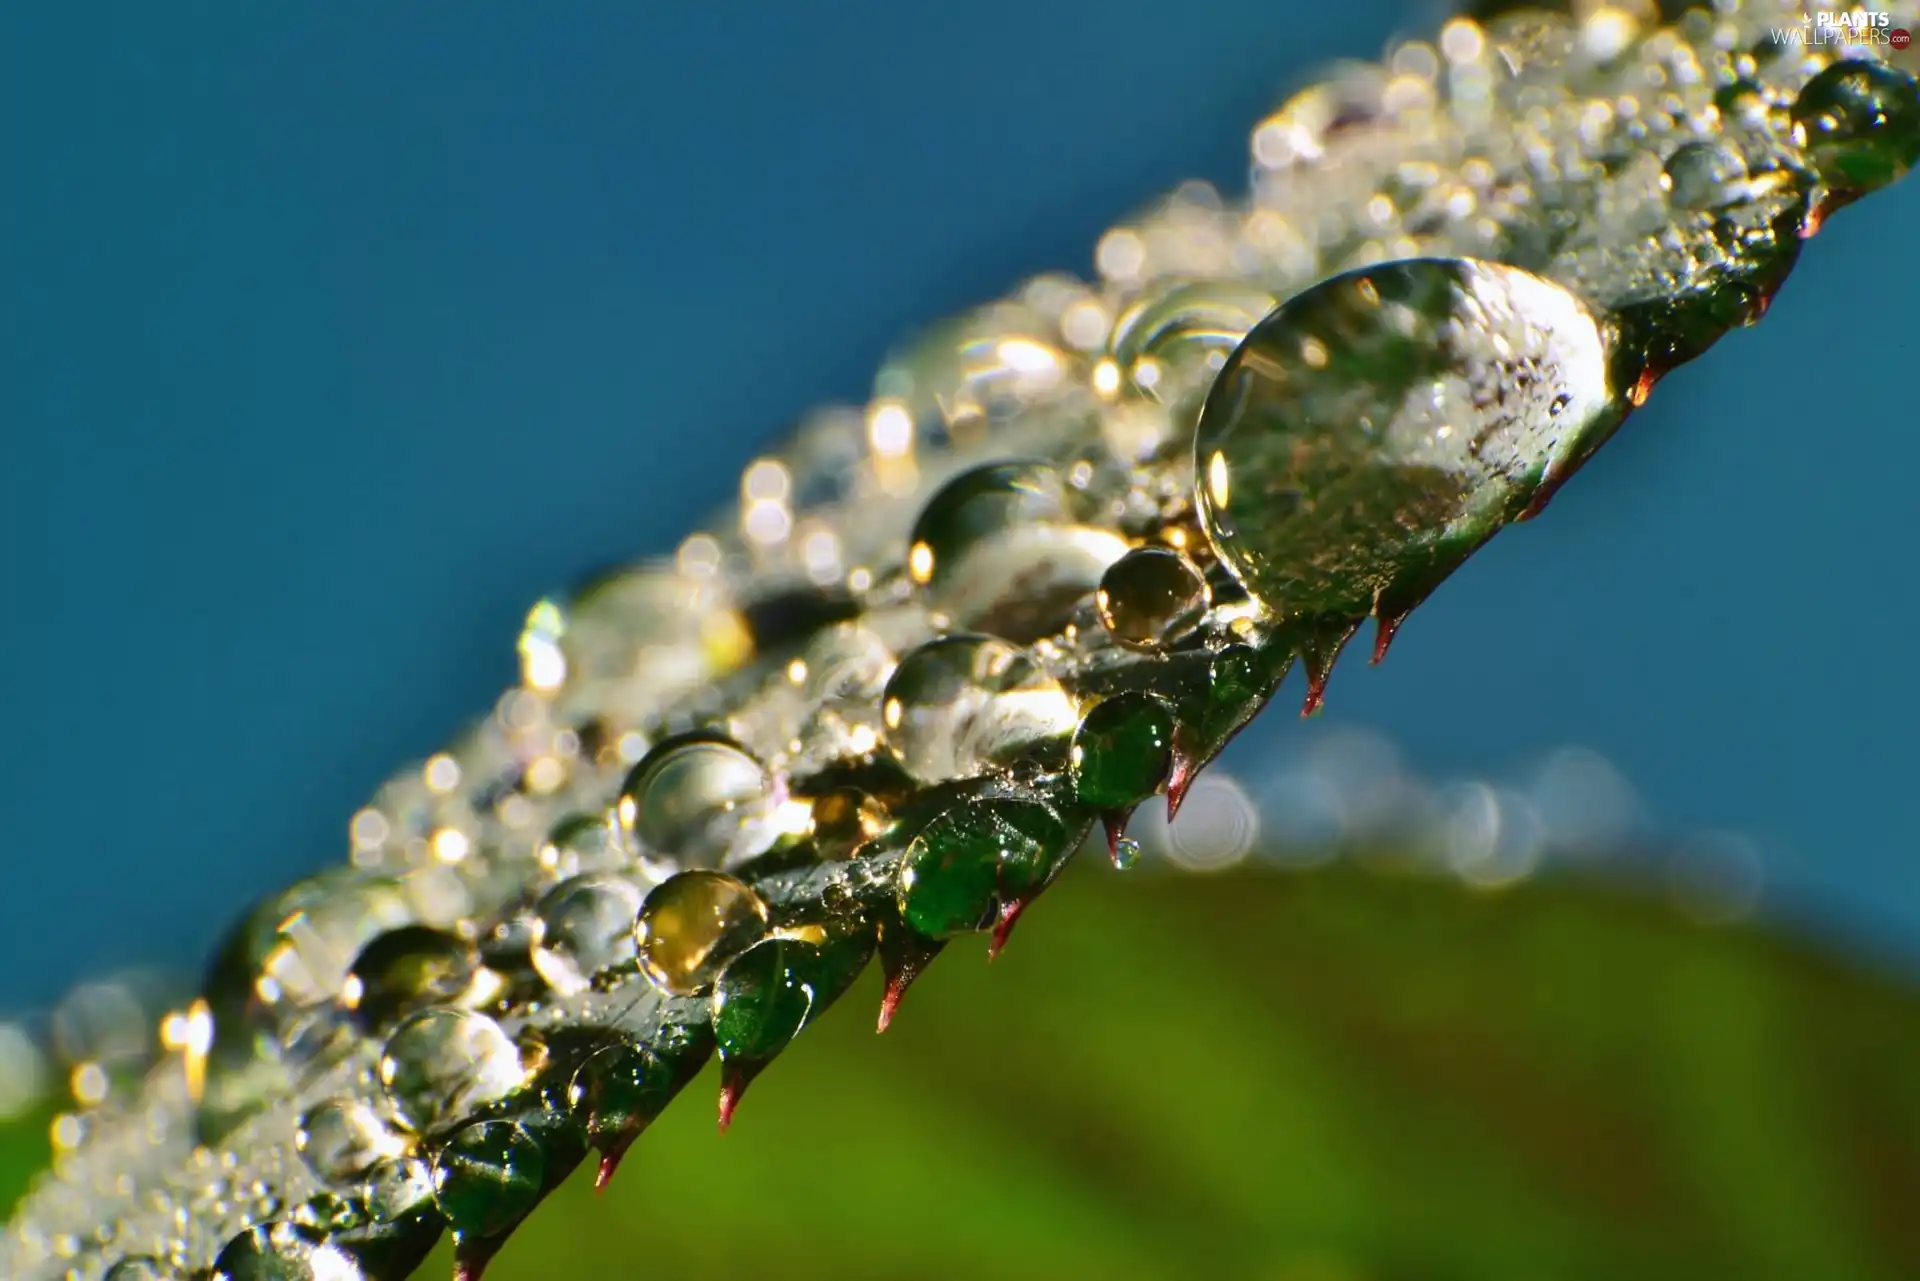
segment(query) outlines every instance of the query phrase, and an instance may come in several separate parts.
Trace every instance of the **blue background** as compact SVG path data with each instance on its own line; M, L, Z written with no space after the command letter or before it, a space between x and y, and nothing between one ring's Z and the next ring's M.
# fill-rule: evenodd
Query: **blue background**
M0 562L1 1009L46 1002L77 977L144 959L189 965L248 899L344 853L345 818L397 764L432 751L511 679L513 632L536 594L609 560L668 547L733 487L738 468L811 403L858 400L892 339L1045 268L1089 269L1091 244L1115 215L1187 176L1240 187L1247 127L1314 65L1333 55L1374 56L1395 27L1433 25L1378 1L1316 9L1252 0L1190 7L1117 0L790 4L193 4L7 5L0 25ZM1831 223L1765 323L1675 377L1539 522L1498 541L1416 618L1384 669L1342 668L1333 715L1387 731L1424 771L1495 770L1565 741L1592 745L1618 763L1667 827L1740 827L1774 848L1772 902L1822 927L1920 961L1920 877L1915 871L1913 518L1917 179Z

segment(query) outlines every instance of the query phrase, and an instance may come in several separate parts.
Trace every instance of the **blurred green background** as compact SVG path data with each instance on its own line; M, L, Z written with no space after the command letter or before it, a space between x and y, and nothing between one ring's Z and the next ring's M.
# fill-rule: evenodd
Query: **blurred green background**
M981 944L958 943L922 979L884 1039L871 1032L879 984L871 973L752 1087L729 1134L715 1136L711 1070L638 1143L606 1197L596 1199L585 1167L496 1260L493 1281L660 1275L711 1278L1256 1278L1260 1281L1700 1281L1705 1278L1904 1281L1920 1274L1920 1010L1910 987L1750 927L1704 926L1633 890L1547 878L1488 894L1416 874L1346 862L1306 874L1248 867L1225 875L1117 874L1084 859L989 967ZM16 1122L3 1145L9 1192L46 1145L45 1117ZM422 1275L447 1275L445 1249Z

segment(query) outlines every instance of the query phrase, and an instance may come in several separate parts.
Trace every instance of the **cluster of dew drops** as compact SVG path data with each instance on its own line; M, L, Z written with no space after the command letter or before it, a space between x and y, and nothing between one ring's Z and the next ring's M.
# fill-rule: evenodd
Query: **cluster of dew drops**
M1126 814L1150 796L1180 790L1303 656L1316 702L1334 655L1369 614L1385 640L1455 558L1542 499L1646 390L1621 374L1619 332L1590 290L1591 244L1563 258L1523 253L1557 181L1575 220L1618 222L1658 200L1671 228L1711 228L1783 186L1772 160L1797 154L1826 196L1852 196L1899 176L1920 148L1920 96L1910 75L1878 62L1765 47L1754 16L1699 14L1657 30L1626 9L1595 7L1582 17L1463 21L1299 95L1256 130L1254 197L1238 208L1193 185L1102 238L1097 285L1052 276L921 337L884 366L869 405L804 421L784 452L747 468L737 504L665 561L622 570L534 606L519 642L523 682L454 747L395 779L350 823L351 865L302 881L248 915L219 952L198 1002L168 1022L188 1114L141 1140L77 1146L3 1247L39 1270L132 1281L281 1278L404 1277L450 1227L461 1271L473 1277L539 1201L596 1148L604 1182L640 1130L716 1052L723 1064L722 1124L749 1080L877 954L889 977L884 1015L948 937L992 929L996 945L1099 819L1124 865ZM1707 268L1703 240L1661 232L1651 252L1670 287ZM1410 365L1420 377L1385 389L1372 371ZM291 1154L234 1153L281 1133ZM1652 178L1597 156L1652 157Z

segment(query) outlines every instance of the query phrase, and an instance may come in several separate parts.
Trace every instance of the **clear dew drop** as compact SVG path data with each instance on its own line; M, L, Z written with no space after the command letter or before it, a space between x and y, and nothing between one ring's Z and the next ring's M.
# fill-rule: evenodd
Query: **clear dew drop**
M935 782L971 777L1012 759L1037 742L1071 733L1077 718L1074 704L1063 688L1022 650L994 637L957 634L933 640L905 655L887 684L881 701L885 741L907 771L922 781Z
M519 1049L495 1020L471 1011L437 1009L417 1013L401 1023L385 1041L379 1064L379 1079L395 1112L417 1133L432 1132L512 1093L524 1083L526 1073Z
M1030 642L1058 629L1105 569L1127 549L1117 533L1077 522L1070 513L1066 485L1052 468L1039 462L1004 462L975 467L952 478L929 500L912 529L907 566L910 578L921 587L930 606L957 626L983 631L1017 642Z
M1211 604L1211 593L1203 573L1181 552L1167 547L1143 547L1134 549L1110 567L1103 576L1095 596L1096 611L1104 627L1118 644L1147 653L1163 650L1194 632Z
M162 1260L146 1255L124 1257L116 1262L104 1273L103 1281L176 1281L178 1273Z
M348 873L316 877L282 896L286 909L253 978L254 1008L264 1013L289 1042L298 1036L309 1013L340 998L356 956L373 938L412 923L416 913L400 881Z
M216 1258L213 1274L218 1281L364 1281L364 1275L351 1256L336 1247L317 1242L290 1222L275 1222L251 1227L229 1241Z
M368 1103L347 1096L327 1100L308 1110L299 1121L295 1136L296 1151L322 1183L337 1187L348 1186L366 1177L376 1164L403 1155L410 1146L408 1139L390 1127Z
M435 1005L454 1003L472 990L481 969L477 950L468 942L447 932L416 924L377 936L360 951L342 987L340 1002L363 1030L383 1031L409 1013Z
M1141 854L1141 844L1136 838L1121 836L1115 843L1113 858L1114 866L1120 870L1129 870L1137 864Z
M1731 204L1743 198L1743 189L1748 177L1748 168L1741 154L1725 143L1717 140L1690 142L1676 149L1667 161L1664 170L1664 185L1671 203L1680 209L1707 210Z
M1196 505L1216 553L1258 602L1277 615L1365 616L1382 600L1450 567L1579 464L1618 422L1622 411L1609 386L1607 355L1595 317L1568 291L1519 269L1464 259L1412 259L1331 277L1287 302L1254 330L1230 360L1203 409L1196 441Z
M417 1155L409 1155L381 1161L368 1172L360 1195L375 1223L396 1223L420 1210L432 1198L432 1173L428 1161Z
M542 897L536 909L538 925L531 957L534 968L554 991L571 996L587 989L596 973L634 959L635 954L634 927L643 897L639 888L626 878L607 874L580 876L556 886Z
M580 813L566 816L555 823L536 855L543 872L556 880L567 880L587 873L620 870L630 862L605 814Z
M1174 281L1158 284L1134 300L1116 319L1110 345L1118 379L1163 402L1180 403L1205 392L1231 352L1278 303L1272 294L1253 285L1233 280Z
M829 790L814 798L810 808L812 834L816 849L823 858L847 859L882 832L887 822L886 809L875 798L855 787L842 787Z
M633 929L641 972L660 990L672 996L696 996L707 990L727 962L767 934L769 911L757 893L738 879L719 873L698 870L678 874L654 888L647 896Z
M657 744L630 772L616 806L617 822L650 874L658 878L685 869L717 869L760 852L773 837L766 822L776 800L773 781L761 763L737 745L717 738L701 736L670 739Z
M533 1209L540 1197L546 1162L538 1142L519 1123L503 1120L487 1120L463 1126L453 1134L435 1155L432 1175L434 1200L449 1224L462 1236L491 1236L513 1226Z
M1796 139L1809 153L1821 178L1828 186L1855 193L1877 190L1905 174L1920 158L1920 80L1906 70L1866 58L1836 61L1814 76L1800 91L1790 111Z

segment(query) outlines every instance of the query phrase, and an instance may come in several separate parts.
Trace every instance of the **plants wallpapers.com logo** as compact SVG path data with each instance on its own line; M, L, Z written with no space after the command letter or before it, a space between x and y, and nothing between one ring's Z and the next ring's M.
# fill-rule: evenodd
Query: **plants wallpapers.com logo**
M1893 27L1890 13L1858 10L1842 11L1823 10L1815 12L1802 12L1799 26L1773 28L1770 34L1775 43L1819 47L1842 45L1877 45L1897 51L1906 49L1912 41L1908 29Z

